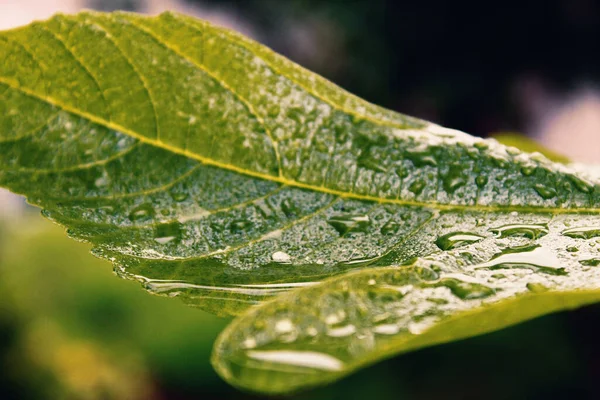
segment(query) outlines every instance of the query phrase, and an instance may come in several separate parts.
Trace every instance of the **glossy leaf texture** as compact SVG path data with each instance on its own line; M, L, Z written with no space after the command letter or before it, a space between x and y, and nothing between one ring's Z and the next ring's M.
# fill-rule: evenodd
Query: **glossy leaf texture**
M187 303L223 315L238 315L265 299L274 299L244 314L222 335L213 360L220 373L235 385L268 392L284 392L329 381L377 359L414 348L496 329L539 314L592 301L596 297L600 193L598 179L543 157L382 109L363 101L241 35L189 17L168 13L153 18L124 13L86 13L57 17L0 35L0 185L24 195L51 219L67 227L70 236L93 244L95 254L112 261L119 276L140 281L150 292L181 298ZM528 298L552 298L563 299L527 307ZM482 314L486 319L464 317Z

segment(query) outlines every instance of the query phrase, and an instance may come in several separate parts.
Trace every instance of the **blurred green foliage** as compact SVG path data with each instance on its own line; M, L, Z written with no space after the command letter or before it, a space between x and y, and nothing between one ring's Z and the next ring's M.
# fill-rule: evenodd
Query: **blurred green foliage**
M183 392L200 387L205 392L223 386L209 364L209 357L213 340L227 322L211 315L183 306L179 302L147 295L134 283L113 278L110 264L92 257L88 246L67 239L62 229L36 216L31 216L11 225L3 225L0 245L0 325L4 338L3 371L8 371L5 378L13 380L12 398L110 398L145 399L158 396L157 384L165 388L176 387Z

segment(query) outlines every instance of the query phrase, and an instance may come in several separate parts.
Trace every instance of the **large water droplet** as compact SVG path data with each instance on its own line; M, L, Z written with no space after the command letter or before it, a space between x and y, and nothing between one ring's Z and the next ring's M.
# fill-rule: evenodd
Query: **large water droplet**
M502 226L498 227L489 229L490 232L494 233L497 237L501 238L510 237L524 237L532 239L536 239L546 235L549 232L547 224L509 224Z
M340 235L343 235L351 231L356 232L365 232L370 222L369 216L365 215L339 215L337 216L333 216L327 221L331 226L337 230Z
M465 232L453 232L439 237L435 242L438 247L442 250L450 250L459 247L465 246L474 243L483 239L483 237L479 235L474 234Z
M588 239L594 238L596 237L600 237L600 227L596 226L590 226L586 227L581 227L568 229L562 232L563 235L573 238Z
M302 369L310 369L326 371L341 371L344 367L344 363L340 360L330 355L324 353L309 351L283 350L265 350L263 351L251 350L246 353L248 358L262 362L267 362L265 368L270 364L278 364L286 366L287 368L294 367ZM280 371L282 367L272 368L273 370Z
M509 248L493 256L488 262L476 265L474 268L487 268L491 270L523 268L537 270L550 274L557 275L565 275L567 274L564 268L560 267L560 261L548 250L538 245L525 246L514 248Z

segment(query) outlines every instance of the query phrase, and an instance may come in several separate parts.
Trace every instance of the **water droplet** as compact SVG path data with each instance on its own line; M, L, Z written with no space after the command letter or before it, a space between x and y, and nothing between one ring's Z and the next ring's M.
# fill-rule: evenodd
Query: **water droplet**
M380 232L384 235L392 235L396 234L399 230L400 228L400 224L395 221L391 219L381 228Z
M555 189L542 184L537 184L533 186L535 190L542 198L547 200L555 197L557 193Z
M373 327L373 332L377 334L386 335L393 335L398 334L401 328L400 325L396 324L380 324Z
M549 232L547 224L509 224L502 226L498 227L489 229L490 232L494 233L497 237L501 238L512 237L525 237L531 239L536 239L545 236Z
M246 220L235 220L230 223L230 224L229 228L232 233L242 233L246 230L252 225L250 221Z
M571 176L570 179L573 184L582 192L586 193L590 193L591 192L593 188L593 184L590 183L580 178L575 176Z
M539 283L527 283L527 285L526 286L528 290L535 293L539 293L547 291L548 289L547 287Z
M450 193L454 193L459 187L463 186L466 182L464 178L454 176L456 177L449 177L444 180L443 184L446 191L446 192Z
M277 117L280 113L281 109L279 105L277 104L275 104L269 107L267 112L269 117L273 118Z
M447 174L443 180L443 184L445 191L449 193L453 193L460 187L466 184L466 180L464 174L463 176L464 168L460 165L454 165L450 167L450 168Z
M597 237L600 237L600 227L593 227L587 226L589 227L581 227L568 229L562 232L563 235L573 238L585 239L589 239Z
M457 297L463 300L480 299L488 297L496 293L496 290L487 286L481 284L462 281L454 278L447 278L442 280L433 286L438 287L442 286L446 287Z
M433 155L429 153L425 152L418 153L414 152L412 153L407 153L406 158L412 161L413 164L418 168L426 166L436 166L437 162Z
M581 260L580 263L581 265L586 266L600 266L600 258L593 258L591 259Z
M287 264L291 263L291 257L290 255L286 253L281 251L278 251L272 254L272 260L275 262Z
M417 196L422 192L426 185L425 181L420 179L415 181L409 186L409 190Z
M473 142L473 146L480 150L485 150L489 148L489 144L485 141L483 140L479 140L474 143Z
M287 217L291 217L296 215L298 213L298 209L294 203L288 198L285 198L281 203L281 208L284 213Z
M339 311L329 314L324 318L325 323L329 325L333 325L338 324L342 322L346 319L346 314L343 310L339 310Z
M246 349L251 349L256 347L257 346L257 342L255 338L251 337L247 337L242 343L242 347Z
M414 270L417 275L418 275L420 279L427 281L431 281L439 279L439 275L434 269L426 267L420 266L416 266Z
M483 239L483 236L478 235L470 233L462 232L453 232L445 235L441 236L437 239L435 243L440 249L445 251L464 246L474 243Z
M435 304L439 305L443 305L448 304L448 300L441 298L427 298L426 300Z
M173 200L177 202L181 202L185 201L188 197L188 193L187 193L183 191L171 191L170 194Z
M290 350L268 350L264 351L250 350L245 354L252 359L267 363L262 367L263 369L270 364L277 364L324 371L341 371L344 367L344 363L340 360L330 355L323 353L310 351ZM272 368L277 371L281 371L281 367ZM255 365L255 362L250 365Z
M506 249L492 257L488 262L477 265L473 268L487 268L491 270L521 268L538 270L549 274L558 275L565 275L567 274L564 268L560 267L560 261L548 250L537 245L532 245Z
M476 177L475 182L477 186L481 188L485 186L486 185L488 181L488 177L484 175L480 175Z
M528 176L532 175L535 170L535 167L531 166L524 166L522 167L521 168L521 172L524 176Z
M181 237L181 224L178 222L170 222L172 223L167 223L156 226L155 236L154 240L161 244L166 244L172 241Z
M566 248L567 251L572 253L580 251L578 250L580 249L574 246L570 246Z
M154 217L155 211L151 204L147 203L144 203L133 209L129 215L129 219L134 222L138 222L148 220Z
M356 328L353 324L349 324L339 327L331 328L327 330L327 335L331 337L346 337L351 335L355 333L356 332Z
M365 232L370 222L369 216L365 215L339 215L337 216L333 216L327 221L331 226L337 230L340 235L343 235L351 231L356 232Z
M290 319L283 319L276 322L274 328L277 333L286 333L290 332L294 330L294 325Z

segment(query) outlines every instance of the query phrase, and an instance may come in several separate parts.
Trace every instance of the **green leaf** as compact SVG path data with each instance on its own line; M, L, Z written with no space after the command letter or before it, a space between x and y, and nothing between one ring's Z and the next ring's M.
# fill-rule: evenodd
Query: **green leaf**
M92 243L94 254L112 261L119 276L140 281L151 292L180 298L191 305L224 315L244 314L248 307L294 288L242 316L223 335L215 353L216 368L233 384L260 391L281 392L330 381L377 359L403 351L493 330L545 312L591 302L597 292L574 291L598 289L594 268L600 219L600 186L597 179L547 159L383 109L363 101L243 36L192 18L169 13L153 18L124 13L84 13L73 16L59 15L47 21L0 33L0 185L25 195L51 219L67 227L69 236ZM529 309L524 302L542 289L551 290L534 298L561 298L560 303L545 299ZM285 350L298 361L295 366L268 352ZM371 345L353 345L360 332L371 333ZM343 326L328 328L337 323L324 311L335 311ZM306 368L314 361L325 360L328 368ZM390 326L377 330L374 325L386 322ZM281 323L280 309L289 312ZM483 314L487 319L464 317Z

